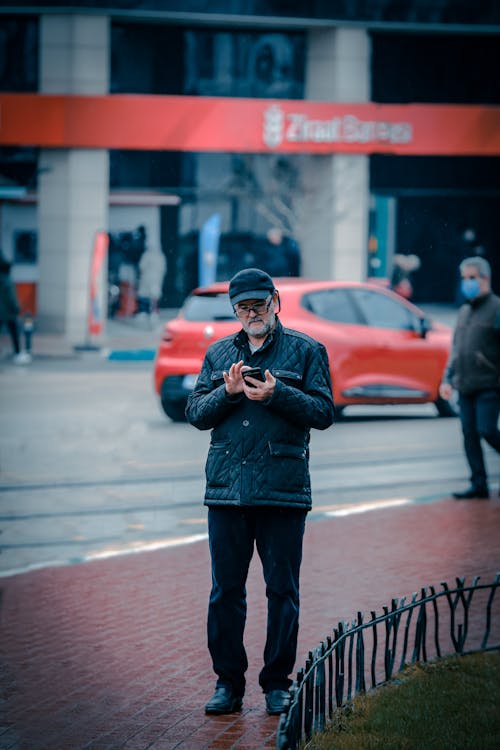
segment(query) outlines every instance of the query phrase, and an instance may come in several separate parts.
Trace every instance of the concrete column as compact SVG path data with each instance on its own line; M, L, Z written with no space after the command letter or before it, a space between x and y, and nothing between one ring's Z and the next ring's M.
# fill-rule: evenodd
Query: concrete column
M86 341L90 263L95 233L108 227L109 156L107 150L93 149L45 149L40 153L39 166L40 171L38 190L39 260L40 276L38 294L37 326L42 330L64 333L71 343L80 344ZM106 16L46 15L40 18L40 92L45 93L82 94L106 94L109 90L109 20ZM101 309L106 311L106 284L100 284Z
M314 157L311 161L310 174L305 176L306 190L306 202L304 235L306 242L304 254L304 274L343 280L363 280L366 275L369 199L369 158L365 156L339 155ZM356 29L339 28L309 31L306 85L306 98L310 100L350 103L368 101L370 94L370 46L367 31Z

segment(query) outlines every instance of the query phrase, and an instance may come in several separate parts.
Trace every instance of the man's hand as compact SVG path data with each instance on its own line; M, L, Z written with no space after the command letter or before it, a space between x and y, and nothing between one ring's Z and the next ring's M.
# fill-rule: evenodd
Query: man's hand
M225 383L225 388L228 395L235 395L244 391L244 382L241 374L241 370L243 365L243 359L238 362L232 364L228 372L224 371L223 376Z
M447 401L451 399L453 390L452 386L448 383L441 383L439 390L440 397Z
M248 384L242 377L243 385L243 391L249 400L264 401L270 399L274 392L276 380L267 368L264 373L265 377L265 381L258 380L249 376L248 379Z

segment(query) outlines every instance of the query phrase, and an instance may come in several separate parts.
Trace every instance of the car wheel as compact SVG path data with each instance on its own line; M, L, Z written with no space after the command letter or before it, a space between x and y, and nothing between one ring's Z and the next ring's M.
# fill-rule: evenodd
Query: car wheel
M161 405L165 413L172 421L177 422L186 422L185 411L186 401L173 401L162 398L161 401Z
M335 416L337 421L339 421L343 419L344 415L345 406L339 406L335 405Z
M449 418L450 417L459 417L458 405L456 401L452 399L450 400L446 400L440 397L438 397L435 404L439 417Z

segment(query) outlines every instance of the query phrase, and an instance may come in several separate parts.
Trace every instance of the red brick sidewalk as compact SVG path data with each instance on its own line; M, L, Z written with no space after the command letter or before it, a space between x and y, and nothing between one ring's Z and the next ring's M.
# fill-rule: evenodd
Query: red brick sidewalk
M47 569L0 580L3 595L0 642L2 650L0 740L1 750L108 750L122 748L129 750L202 750L257 750L274 747L277 719L266 716L257 679L264 644L265 596L257 558L253 560L248 589L248 617L246 641L249 656L248 687L242 714L225 717L205 717L203 707L213 688L214 680L205 644L205 616L211 574L206 542L180 548L67 567ZM302 610L297 667L303 665L307 652L321 641L340 620L349 619L358 611L381 610L391 599L446 580L453 584L456 576L480 576L489 583L500 566L500 501L456 503L448 499L431 504L395 508L342 518L308 522L301 585Z

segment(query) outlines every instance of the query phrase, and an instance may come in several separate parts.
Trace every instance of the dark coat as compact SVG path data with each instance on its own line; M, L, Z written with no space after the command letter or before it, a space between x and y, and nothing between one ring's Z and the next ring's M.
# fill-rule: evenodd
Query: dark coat
M206 505L232 505L311 507L311 490L309 470L309 441L311 428L326 429L333 423L334 409L327 353L323 345L302 333L284 328L278 320L277 325L260 350L251 354L247 336L243 331L220 340L209 346L195 389L188 399L186 415L189 422L200 429L212 429L210 446L206 464ZM266 402L251 401L242 394L231 397L226 392L222 372L241 359L248 365L268 369L276 379L275 394Z
M481 390L500 389L500 297L490 293L485 296L464 304L460 309L454 334L452 352L444 381L451 383L455 389L464 394L470 394Z
M15 286L9 274L5 273L0 273L0 321L10 321L16 319L20 311L16 293Z

